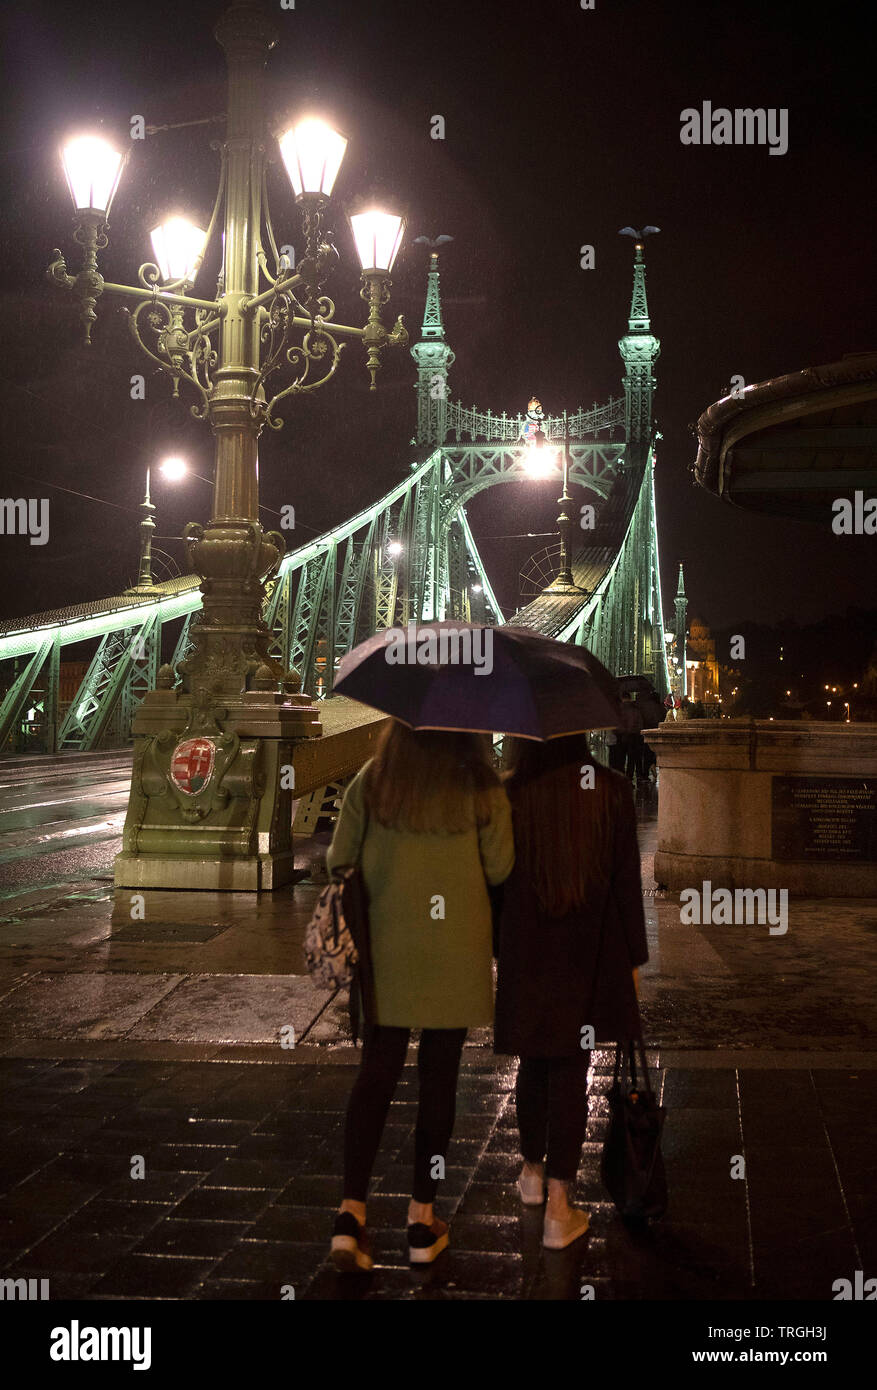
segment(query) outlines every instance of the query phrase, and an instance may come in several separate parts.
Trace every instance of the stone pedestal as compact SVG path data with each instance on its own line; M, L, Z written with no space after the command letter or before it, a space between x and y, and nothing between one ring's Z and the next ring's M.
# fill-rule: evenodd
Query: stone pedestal
M654 875L659 884L676 891L710 881L715 888L773 887L810 897L877 897L877 725L755 720L688 720L644 731L644 737L657 753L660 778L657 849Z
M291 880L294 864L291 830L294 791L293 750L301 740L321 737L319 711L307 697L253 690L220 707L194 704L191 695L167 689L148 693L136 717L132 784L121 852L115 860L116 887L248 891L271 890ZM184 753L197 745L187 764Z

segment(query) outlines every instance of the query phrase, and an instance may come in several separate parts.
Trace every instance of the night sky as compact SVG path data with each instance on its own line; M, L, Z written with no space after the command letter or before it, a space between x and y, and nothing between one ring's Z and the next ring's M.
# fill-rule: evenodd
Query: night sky
M677 564L684 559L691 610L715 628L745 620L815 619L874 601L874 541L746 514L695 487L688 472L697 448L689 426L739 372L749 383L875 347L873 55L863 33L868 12L859 5L717 4L598 0L592 13L573 0L447 0L423 6L404 0L298 0L294 11L273 4L280 40L267 67L267 105L272 118L317 109L350 136L334 219L342 262L329 286L342 321L363 322L354 249L339 205L372 195L407 212L410 230L394 273L391 310L403 313L414 341L422 314L427 255L414 236L453 235L441 266L446 332L456 355L450 391L467 404L516 414L535 393L551 414L621 393L617 339L626 330L633 246L617 229L653 223L663 230L646 244L652 329L662 341L655 411L661 433L656 477L665 614L671 614ZM172 450L209 476L213 441L160 376L150 377L146 403L129 400L128 378L144 368L116 297L100 301L92 349L81 347L75 307L43 277L56 244L80 268L57 146L70 129L89 127L125 137L132 113L160 125L224 111L224 60L210 32L222 6L214 0L58 4L38 2L6 9L2 216L3 376L3 495L51 498L51 541L40 549L17 537L0 537L0 615L7 617L116 592L136 577L137 513L145 466ZM295 505L301 543L381 496L408 468L415 425L414 364L407 352L385 353L378 393L370 396L361 347L352 342L334 382L288 409L286 427L260 444L262 502ZM130 281L151 253L147 232L168 211L184 211L205 226L215 192L217 124L158 134L135 146L113 207L109 247L99 263L106 279ZM517 572L529 554L551 540L489 539L553 529L556 490L548 483L491 488L469 512L502 605L517 606ZM715 106L788 108L789 151L773 157L766 147L687 147L680 144L680 112L707 99ZM155 486L159 536L178 536L185 521L209 516L210 490L196 480ZM302 246L299 216L282 166L273 166L268 187L278 240ZM215 247L193 292L212 296L217 262ZM596 246L596 270L579 269L582 244ZM430 117L444 115L446 139L430 139ZM159 541L182 564L180 544Z

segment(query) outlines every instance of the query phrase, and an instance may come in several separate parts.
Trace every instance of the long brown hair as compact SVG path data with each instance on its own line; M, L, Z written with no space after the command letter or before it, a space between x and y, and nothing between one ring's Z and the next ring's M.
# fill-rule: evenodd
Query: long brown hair
M365 778L365 794L370 815L384 826L421 833L457 833L490 821L492 796L502 785L493 765L489 739L479 734L414 729L392 718L382 731L376 752Z
M510 772L506 784L513 810L516 861L532 882L544 913L558 918L582 906L589 895L605 887L608 880L613 824L619 798L614 777L594 762L586 735L579 734L542 742L507 738L503 749ZM593 767L593 787L583 782L586 767Z

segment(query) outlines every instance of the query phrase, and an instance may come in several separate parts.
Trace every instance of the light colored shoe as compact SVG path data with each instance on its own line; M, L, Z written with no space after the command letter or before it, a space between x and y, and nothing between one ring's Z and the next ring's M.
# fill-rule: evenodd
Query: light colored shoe
M349 1211L337 1213L331 1244L331 1257L336 1270L341 1273L358 1272L370 1272L373 1267L371 1241L365 1229Z
M522 1202L526 1206L542 1206L546 1198L545 1189L544 1166L542 1174L533 1174L523 1168L517 1180L517 1185Z
M563 1249L586 1233L589 1228L589 1216L587 1212L572 1206L564 1219L553 1219L546 1215L544 1223L543 1244L545 1248L557 1250Z
M448 1224L435 1217L430 1227L423 1223L410 1223L408 1228L409 1261L413 1264L431 1263L449 1245L449 1229Z

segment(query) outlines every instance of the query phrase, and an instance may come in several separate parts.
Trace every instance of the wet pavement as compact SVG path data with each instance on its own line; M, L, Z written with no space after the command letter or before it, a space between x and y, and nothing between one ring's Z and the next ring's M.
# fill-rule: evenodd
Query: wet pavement
M577 1195L592 1213L589 1235L562 1253L542 1251L540 1212L521 1208L513 1183L519 1169L511 1068L481 1048L469 1048L462 1069L456 1127L437 1210L451 1222L451 1246L427 1272L408 1269L405 1233L417 1076L407 1068L391 1111L368 1206L376 1244L376 1269L368 1276L338 1276L325 1261L332 1218L340 1193L341 1133L353 1068L344 1062L300 1058L292 1065L191 1062L1 1060L4 1187L0 1205L1 1276L49 1278L51 1298L279 1299L287 1285L301 1298L582 1299L587 1284L598 1299L830 1299L832 1282L877 1265L874 1150L862 1131L862 1116L877 1100L877 1071L845 1068L663 1068L659 1074L668 1116L664 1147L670 1190L669 1213L646 1233L631 1232L618 1220L599 1183L599 1149L604 1128L608 1054L597 1054L589 1126ZM745 1156L746 1180L729 1178L733 1154ZM144 1178L130 1176L138 1155L146 1161Z
M120 848L131 770L130 751L56 756L21 756L0 760L0 902L20 902L100 877L111 880L113 858Z
M511 1065L493 1056L487 1029L473 1032L464 1051L457 1122L437 1211L451 1222L451 1248L426 1272L408 1269L405 1232L417 1087L413 1052L392 1108L368 1209L378 1255L371 1276L337 1276L325 1262L333 1212L340 1196L341 1132L358 1055L348 1042L343 1001L315 988L303 970L302 935L318 891L325 836L300 845L301 882L272 896L183 893L116 893L107 879L118 838L88 826L117 815L124 764L105 759L104 767L48 768L45 780L0 764L0 867L53 866L0 904L0 1277L48 1277L52 1298L279 1299L291 1285L297 1299L581 1299L590 1287L597 1299L831 1299L834 1280L877 1273L877 1190L873 1116L877 1094L873 985L877 943L877 903L852 900L790 902L787 935L770 937L767 927L681 925L678 902L654 892L654 805L641 803L640 830L651 959L641 972L644 1025L667 1118L664 1145L670 1191L668 1214L643 1234L621 1224L598 1180L611 1054L594 1053L589 1124L577 1199L591 1211L590 1234L561 1253L542 1251L540 1212L521 1208L513 1182L519 1167ZM62 845L66 829L94 835L78 868ZM35 832L32 859L23 831Z

